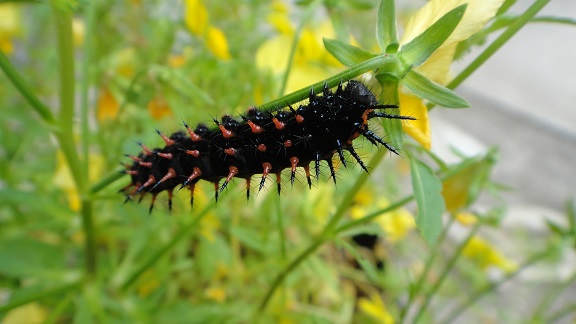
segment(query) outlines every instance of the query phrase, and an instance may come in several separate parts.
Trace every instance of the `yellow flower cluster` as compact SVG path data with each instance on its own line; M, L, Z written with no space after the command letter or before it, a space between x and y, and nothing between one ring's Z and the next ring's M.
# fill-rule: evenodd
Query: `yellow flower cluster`
M416 227L413 215L406 208L401 208L381 215L374 221L378 224L385 234L385 239L391 242L396 242L402 239L408 235L410 231ZM391 203L385 198L380 196L376 199L374 195L374 190L370 190L369 188L363 188L355 195L354 204L350 211L352 219L359 219L367 215L374 210L386 208Z
M201 0L185 0L185 15L184 20L187 27L193 35L203 38L207 47L214 56L222 60L229 60L231 57L229 50L227 38L222 30L209 24L209 16L207 8Z
M284 93L292 92L329 77L335 70L344 67L324 49L322 37L335 38L335 32L330 22L326 21L315 27L303 27L293 58L290 57L290 52L295 36L295 31L291 24L289 17L289 11L284 2L276 1L272 3L272 11L266 20L276 29L278 34L261 45L256 54L256 63L259 68L270 71L277 76L288 72L285 70L291 58L292 65Z

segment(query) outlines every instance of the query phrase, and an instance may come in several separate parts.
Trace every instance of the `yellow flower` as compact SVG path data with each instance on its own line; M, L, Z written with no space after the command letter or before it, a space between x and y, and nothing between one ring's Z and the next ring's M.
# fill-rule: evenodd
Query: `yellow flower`
M468 2L468 7L461 21L449 38L433 54L424 64L415 70L432 80L441 84L447 83L450 69L458 43L467 39L477 32L494 16L504 0L431 0L409 19L402 38L399 44L406 44L423 32L446 13L460 5ZM403 114L407 114L417 117L419 121L403 121L403 129L426 149L430 149L431 139L429 121L425 107L420 99L413 95L406 94L401 96L401 110ZM413 97L413 99L406 98Z
M515 271L518 267L516 263L508 259L499 251L482 238L475 236L464 246L463 255L467 257L481 269L485 270L491 267L495 267L507 272Z
M271 25L281 34L292 35L294 31L294 29L291 24L288 14L289 10L285 2L280 1L276 0L271 5L272 9L271 13L267 16L266 21Z
M224 33L221 29L214 27L210 26L207 32L206 40L208 49L218 58L222 60L227 60L231 58L229 51L227 39Z
M464 225L469 226L476 224L478 221L478 220L477 216L469 212L461 212L456 215L456 220L460 223Z
M220 303L224 302L226 299L227 294L226 293L225 289L221 287L211 287L207 289L206 288L205 295L208 299L216 301Z
M192 34L199 36L203 35L208 25L208 13L207 9L201 0L185 0L185 23L188 28Z
M44 323L47 318L47 310L39 304L35 302L32 302L16 308L12 310L5 314L3 318L2 323L7 324L20 324L24 323L29 324Z
M401 208L381 215L374 220L378 224L385 234L385 239L391 242L396 242L404 238L409 232L416 227L413 215L408 210ZM354 199L354 204L351 209L350 214L353 219L359 219L369 214L375 210L374 205L378 209L385 209L390 203L386 198L380 197L375 201L374 200L373 190L369 188L362 188L356 195Z
M343 67L340 63L324 49L322 38L336 38L332 25L328 20L314 28L306 27L302 30L294 55L286 86L285 93L289 93L305 87L311 84L327 78ZM287 8L274 2L270 19L276 19L272 23L280 33L261 45L256 54L256 62L259 69L269 70L274 74L280 76L284 74L290 58L290 51L294 38L294 29L291 27Z
M57 158L58 162L54 177L54 185L62 190L66 193L70 209L74 211L79 211L81 206L80 198L67 162L62 152L57 152ZM89 154L89 163L90 167L89 172L89 177L90 181L95 181L99 179L104 168L104 158L98 154Z
M119 109L119 105L109 89L105 88L100 93L97 104L97 108L96 112L98 122L103 122L115 119L118 113Z
M0 50L6 54L11 54L13 51L13 47L12 38L20 32L20 12L15 4L4 3L0 3Z
M364 297L359 298L358 302L358 306L361 311L366 314L375 319L378 323L389 324L394 323L394 319L388 310L381 296L377 293L373 292L369 296L368 298Z
M403 130L414 139L422 145L425 149L429 150L431 147L431 138L430 125L428 115L428 109L422 100L416 96L404 93L400 93L400 114L402 115L415 117L417 120L407 120L403 121Z
M147 107L149 113L153 119L158 120L168 116L172 116L172 111L170 107L166 101L163 97L155 97L149 102Z

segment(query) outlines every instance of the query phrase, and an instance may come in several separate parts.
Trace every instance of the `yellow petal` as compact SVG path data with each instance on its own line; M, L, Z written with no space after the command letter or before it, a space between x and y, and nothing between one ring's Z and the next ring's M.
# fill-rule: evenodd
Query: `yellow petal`
M201 0L185 0L185 24L192 34L199 36L203 35L208 25L208 12L205 6Z
M464 248L463 255L470 259L473 262L481 269L487 269L490 267L496 267L506 272L510 272L517 269L517 264L503 256L503 254L486 241L480 237L476 236L471 238Z
M294 30L291 23L289 16L289 11L287 6L284 2L280 1L273 1L271 5L272 11L267 17L266 19L268 23L275 27L275 28L280 34L291 35L293 34Z
M406 26L405 31L401 39L400 44L406 44L423 32L446 13L460 5L468 2L468 7L462 20L453 32L440 48L429 58L430 64L417 70L429 78L440 83L446 83L447 74L453 59L457 43L467 39L476 33L494 16L504 0L431 0L419 10L416 14L411 17Z
M11 310L7 313L5 315L2 321L3 324L20 324L24 323L29 324L43 323L47 318L47 313L46 309L39 304L35 302L29 303Z
M449 74L451 65L457 48L458 43L454 43L443 47L433 53L424 64L416 68L418 72L424 75L428 78L440 84L445 84L449 82L450 76Z
M1 37L0 35L0 50L6 54L10 54L13 52L14 48L12 41L8 38L4 38L3 34Z
M96 115L97 113L97 119L99 122L103 122L115 119L118 113L119 109L119 105L109 89L106 88L101 91L98 99L97 108Z
M216 301L220 303L224 302L226 299L226 292L223 288L219 287L210 287L205 291L205 295L208 299Z
M329 70L320 66L310 63L304 64L294 65L290 73L284 94L290 93L303 88L327 78L332 75Z
M386 234L385 239L391 242L396 242L402 239L408 235L408 233L416 227L413 215L405 209L401 209L393 212L387 213L381 216L376 220L385 233Z
M389 324L394 323L394 319L387 309L387 308L379 294L375 293L370 293L369 298L361 297L358 301L358 306L361 311L366 314L370 316L378 321L378 323Z
M259 68L264 70L268 69L274 74L279 74L284 72L289 58L289 51L292 37L285 35L280 35L267 41L260 46L256 53L256 63Z
M227 60L231 58L231 56L229 52L228 43L225 35L221 29L214 27L209 27L206 38L208 48L216 57L223 60Z
M18 6L14 4L4 3L0 3L0 38L5 37L11 37L19 33L21 24L20 23L20 12Z
M150 115L153 119L158 120L168 116L172 116L173 114L171 108L163 97L154 97L148 104L148 111Z
M463 4L468 3L468 7L463 18L454 31L443 45L447 45L465 40L477 32L494 16L504 0L431 0L425 5L414 15L409 20L405 28L405 31L401 39L400 43L404 45L423 32L435 22L451 10Z
M402 120L403 130L426 149L429 150L431 146L431 134L427 108L421 99L413 95L402 93L400 93L400 114L403 115L415 117L417 120Z
M478 222L478 218L473 213L467 212L461 212L456 215L456 220L460 223L464 225L469 226L476 224Z

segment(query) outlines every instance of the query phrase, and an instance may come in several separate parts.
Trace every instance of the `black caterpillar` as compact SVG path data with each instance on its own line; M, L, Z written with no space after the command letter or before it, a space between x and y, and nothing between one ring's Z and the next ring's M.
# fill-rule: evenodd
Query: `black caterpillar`
M281 172L285 169L291 169L290 183L294 183L297 167L304 167L309 188L312 186L309 163L314 163L316 179L320 173L320 162L324 160L328 164L332 178L336 182L332 159L335 153L346 167L344 150L348 151L367 173L368 169L354 149L352 142L361 135L375 145L381 144L393 153L398 154L396 150L368 128L368 119L377 118L415 119L411 117L385 113L377 110L398 107L394 105L380 105L371 91L359 81L349 81L344 88L341 83L334 92L325 85L321 95L311 90L308 103L295 109L291 107L274 113L251 108L241 117L241 121L225 114L220 121L213 119L216 126L211 128L200 123L194 130L184 122L185 131L176 132L168 137L159 131L159 135L164 139L165 147L152 149L140 144L144 151L137 156L130 156L134 163L123 172L131 175L131 184L124 188L128 200L138 194L142 197L147 193L152 193L151 212L157 195L163 191L168 191L168 207L172 210L172 192L175 187L191 189L191 205L195 185L200 179L214 183L216 201L233 177L246 179L246 198L250 197L251 179L254 174L262 174L258 189L262 189L269 174L276 174L278 194L281 190Z

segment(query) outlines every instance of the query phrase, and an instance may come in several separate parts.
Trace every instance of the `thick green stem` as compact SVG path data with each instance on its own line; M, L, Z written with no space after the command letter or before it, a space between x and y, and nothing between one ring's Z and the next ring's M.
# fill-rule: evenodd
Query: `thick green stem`
M397 59L396 55L390 54L383 54L370 59L356 65L331 77L313 84L311 86L303 88L280 98L260 106L259 109L266 110L276 110L285 107L290 104L296 103L308 98L312 88L317 93L321 91L325 84L331 88L336 86L340 83L358 76L364 73L381 67L384 65L392 63L397 63Z
M96 13L96 2L92 1L86 3L85 12L86 29L84 35L84 39L83 58L80 69L80 72L82 76L80 83L80 112L81 128L82 152L83 168L85 171L85 177L88 178L89 172L89 118L89 91L91 80L90 73L90 69L93 59L94 48L93 43L93 39L95 27Z
M58 2L53 3L53 13L56 26L57 44L60 78L60 109L58 122L61 131L57 135L61 149L65 157L74 180L82 203L81 209L83 230L85 237L85 268L86 274L90 277L95 276L97 267L95 236L92 214L92 205L88 193L88 186L87 171L83 166L79 158L74 139L74 97L75 93L74 56L72 29L72 12L65 8L60 8Z

